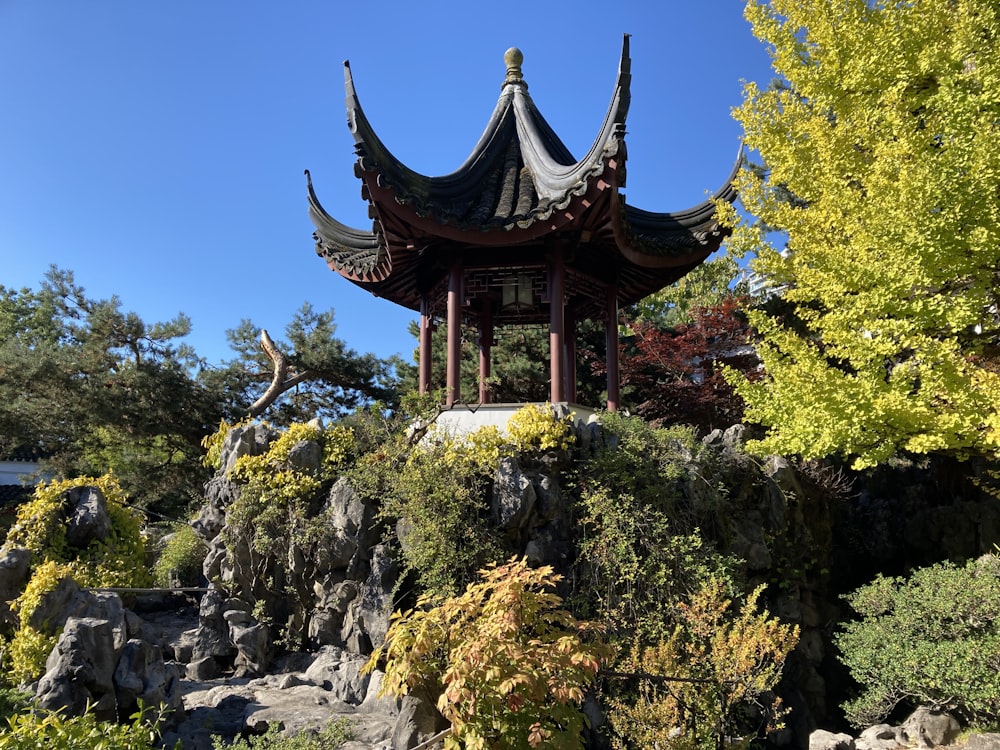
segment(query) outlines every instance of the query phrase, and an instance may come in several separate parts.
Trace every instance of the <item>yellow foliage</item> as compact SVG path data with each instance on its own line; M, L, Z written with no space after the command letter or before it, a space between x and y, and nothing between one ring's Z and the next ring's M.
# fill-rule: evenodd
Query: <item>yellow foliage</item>
M7 670L7 679L14 685L27 684L39 678L43 672L46 659L58 640L59 629L49 629L45 623L42 628L51 632L43 632L29 625L28 621L46 594L54 590L65 577L72 577L73 569L70 565L47 561L36 568L25 589L20 596L11 602L11 608L19 617L20 625L4 649L4 665Z
M470 432L456 435L432 431L428 436L433 446L441 445L445 448L443 459L448 466L460 462L468 462L478 467L485 473L492 473L496 468L498 460L503 456L536 454L551 451L565 451L571 449L575 442L572 414L560 419L550 404L528 404L515 411L508 420L504 432L492 425L487 425Z
M48 635L26 625L21 625L4 648L5 681L16 686L29 684L42 676L47 659L58 640L59 633Z
M394 614L385 644L374 652L365 669L370 671L386 660L380 694L404 695L419 688L437 697L437 709L451 722L453 733L445 742L448 749L468 748L582 747L580 734L585 722L579 707L600 666L605 650L569 613L559 608L562 600L550 590L559 579L549 567L530 569L525 561L513 559L504 565L480 571L481 581L469 585L462 595L445 599L422 599L417 609Z
M221 466L221 454L223 445L228 434L234 427L243 426L250 423L251 419L246 419L234 425L230 424L224 420L220 420L218 429L213 433L202 438L201 443L206 452L201 461L206 467L218 470Z
M551 404L528 404L515 412L508 420L507 431L514 449L519 452L558 450L568 450L573 446L575 438L572 427L572 414L560 419L556 415Z
M781 84L764 89L751 82L735 115L744 127L746 144L761 155L767 170L743 170L738 182L741 199L752 218L741 219L729 208L721 218L736 229L728 245L736 254L755 253L754 268L785 288L780 313L754 312L750 320L759 333L766 380L753 384L737 373L729 375L748 405L747 418L769 428L763 440L747 444L752 450L816 457L836 453L852 457L859 468L883 461L898 451L919 454L936 451L996 453L1000 447L1000 378L994 365L1000 337L1000 148L1000 7L992 0L957 0L953 2L870 3L863 0L751 0L745 10L757 36L769 46ZM776 236L787 239L787 253L779 254Z
M36 486L33 499L21 506L5 542L9 546L23 547L31 551L33 568L49 560L68 564L75 580L82 586L146 586L151 578L145 559L145 548L141 533L141 515L125 506L127 499L113 473L98 478L86 477L42 483ZM95 539L84 549L70 548L66 541L63 506L66 493L73 489L92 486L98 488L105 498L111 525L109 537L103 540Z
M733 733L734 714L748 704L756 704L768 720L766 732L778 728L784 712L778 698L768 705L761 705L760 700L777 686L786 657L798 640L798 626L783 624L757 607L763 586L754 591L736 614L730 612L732 605L723 582L715 579L702 587L688 602L678 605L680 621L671 634L649 648L637 643L622 664L625 670L640 674L638 694L627 699L613 698L609 718L615 731L615 747L707 748L717 747L722 738Z
M81 587L144 586L151 582L151 573L146 563L145 547L141 532L139 514L126 507L126 496L114 476L109 474L98 478L87 477L38 484L33 499L19 507L17 519L7 535L6 545L24 547L31 552L32 573L24 591L10 605L20 618L21 625L5 648L5 659L9 678L17 683L30 682L41 675L48 654L54 646L58 633L48 631L47 624L40 633L26 623L45 594L53 590L63 578L70 577ZM67 544L64 511L65 494L74 488L96 486L104 496L111 525L107 539L94 539L83 549Z

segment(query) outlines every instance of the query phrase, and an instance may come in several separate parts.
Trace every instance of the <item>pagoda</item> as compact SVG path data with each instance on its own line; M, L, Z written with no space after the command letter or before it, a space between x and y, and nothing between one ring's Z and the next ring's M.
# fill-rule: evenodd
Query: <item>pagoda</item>
M550 401L576 402L576 323L585 320L601 320L606 330L607 410L619 408L618 310L676 282L718 249L727 231L717 221L714 199L733 200L736 168L714 197L684 211L656 213L629 206L620 190L625 186L625 124L630 98L629 38L626 34L611 102L598 136L581 160L574 157L548 124L529 95L521 70L523 55L516 47L505 52L506 73L498 103L471 155L454 172L438 177L423 176L398 161L380 139L361 108L348 61L344 63L348 125L355 141L356 171L373 223L371 230L352 229L330 216L319 203L307 170L309 204L317 252L333 271L373 294L419 312L419 386L422 393L438 385L431 382L431 337L441 320L447 330L446 405L460 403L460 350L462 325L474 325L480 335L479 404L490 401L491 348L497 327L547 323L550 334Z

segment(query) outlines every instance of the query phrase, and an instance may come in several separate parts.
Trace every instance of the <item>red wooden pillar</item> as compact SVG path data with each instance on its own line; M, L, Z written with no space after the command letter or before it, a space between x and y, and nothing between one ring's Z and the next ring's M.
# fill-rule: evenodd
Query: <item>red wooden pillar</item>
M619 340L618 333L618 313L617 286L613 284L608 287L606 305L606 354L607 376L607 411L612 412L618 411L620 404Z
M552 257L549 273L550 337L550 402L557 403L565 401L565 325L564 295L565 279L564 253L562 244L556 243Z
M577 344L576 317L574 313L568 310L565 314L566 337L565 346L566 367L565 388L566 399L572 403L577 403L578 399L577 392Z
M456 263L450 268L447 302L447 353L446 376L446 405L450 406L460 399L461 335L462 270L460 264Z
M421 308L419 334L419 394L426 394L430 388L432 368L432 340L433 325L430 300L424 296L421 301Z
M488 299L484 299L480 315L479 348L479 403L491 403L491 394L488 382L491 374L491 348L494 342L493 335L492 307Z

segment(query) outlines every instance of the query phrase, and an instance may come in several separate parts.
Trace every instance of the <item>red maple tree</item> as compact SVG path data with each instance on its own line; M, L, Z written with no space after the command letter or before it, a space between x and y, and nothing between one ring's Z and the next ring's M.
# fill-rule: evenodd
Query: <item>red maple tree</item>
M759 362L750 341L750 328L742 309L746 304L746 298L729 295L718 305L694 309L692 322L668 328L652 322L629 322L632 336L623 339L620 350L620 372L625 404L629 411L656 425L688 423L706 432L716 428L725 428L742 420L744 403L722 376L721 365L727 365L753 377L758 371ZM591 358L591 368L597 376L607 371L603 357Z

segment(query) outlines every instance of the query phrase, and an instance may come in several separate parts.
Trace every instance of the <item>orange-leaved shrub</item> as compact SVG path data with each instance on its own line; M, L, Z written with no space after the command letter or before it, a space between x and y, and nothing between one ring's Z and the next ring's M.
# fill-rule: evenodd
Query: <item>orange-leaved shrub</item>
M462 595L443 599L422 598L416 609L394 614L385 644L376 650L365 668L370 671L385 660L381 693L401 696L417 689L436 698L438 710L451 723L452 733L445 741L446 750L522 749L526 747L581 748L585 719L581 707L587 689L591 686L607 652L596 633L561 608L562 600L552 590L560 578L548 567L530 568L525 560L513 558L505 564L480 571L481 581L470 584Z

